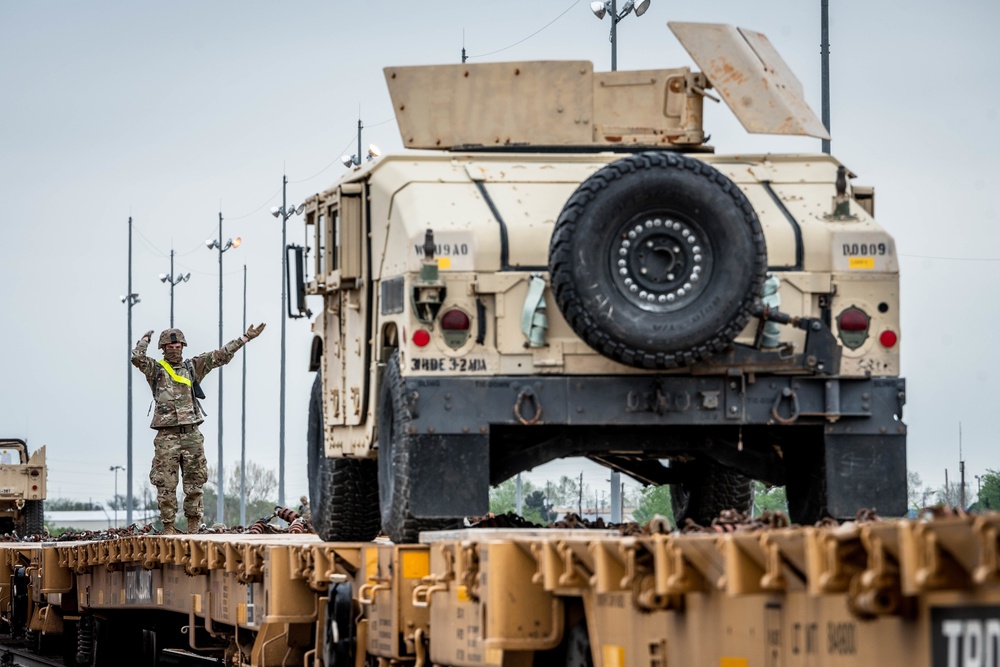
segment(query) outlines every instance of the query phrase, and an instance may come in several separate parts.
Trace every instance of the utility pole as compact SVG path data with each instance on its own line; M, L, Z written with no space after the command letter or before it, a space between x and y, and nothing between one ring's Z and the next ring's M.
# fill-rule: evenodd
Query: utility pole
M583 492L583 473L582 470L579 477L578 498L578 514L581 518L583 514L582 506Z
M223 463L224 459L223 442L223 367L219 366L218 371L219 376L218 391L218 405L217 416L218 428L217 491L217 522L224 522L224 480ZM218 239L219 255L219 313L218 346L220 350L223 346L223 254L222 227L223 217L220 209L219 214L219 235Z
M965 463L962 456L962 437L961 422L959 422L959 430L960 468L960 503L961 509L966 510L965 478Z
M516 477L516 514L519 516L523 516L522 511L522 482L521 473L518 473Z
M247 366L247 346L243 346L242 373L241 450L240 475L240 526L246 526L246 489L245 485L246 471L246 388ZM244 263L243 278L243 314L242 331L246 331L247 327L247 269Z

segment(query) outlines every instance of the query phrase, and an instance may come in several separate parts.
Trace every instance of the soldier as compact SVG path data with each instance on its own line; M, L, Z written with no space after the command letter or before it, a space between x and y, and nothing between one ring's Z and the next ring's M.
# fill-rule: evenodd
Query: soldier
M265 324L251 325L241 337L230 342L220 349L183 361L184 334L178 329L169 329L162 332L158 344L165 358L156 362L145 354L153 332L149 331L138 341L130 362L143 372L153 392L154 412L151 428L156 430L150 480L157 489L157 498L164 534L175 534L174 522L177 506L178 469L183 477L184 507L189 532L195 532L202 521L203 511L203 486L207 479L207 463L204 452L204 438L197 426L204 421L204 413L196 398L203 398L199 383L212 369L229 363L237 351L263 331Z

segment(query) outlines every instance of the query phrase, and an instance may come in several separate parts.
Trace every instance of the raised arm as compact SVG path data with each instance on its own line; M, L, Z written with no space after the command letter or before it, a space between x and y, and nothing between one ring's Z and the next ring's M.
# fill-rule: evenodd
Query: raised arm
M195 378L200 382L212 369L229 364L236 352L248 342L259 335L265 326L264 322L258 326L250 325L245 334L229 342L221 348L214 351L204 353L193 358Z
M151 341L151 337L154 332L151 330L145 333L137 342L135 347L132 352L131 363L143 373L149 383L152 383L155 374L156 362L145 354Z

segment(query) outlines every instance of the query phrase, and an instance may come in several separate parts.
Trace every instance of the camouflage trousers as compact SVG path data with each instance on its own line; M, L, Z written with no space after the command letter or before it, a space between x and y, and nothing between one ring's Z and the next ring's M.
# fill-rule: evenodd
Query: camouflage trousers
M199 522L203 514L203 486L208 479L207 462L203 448L204 438L196 425L159 429L154 439L154 455L149 477L150 481L157 489L157 497L161 520L165 523L174 521L178 508L176 491L179 470L183 478L184 512L187 517L197 517Z

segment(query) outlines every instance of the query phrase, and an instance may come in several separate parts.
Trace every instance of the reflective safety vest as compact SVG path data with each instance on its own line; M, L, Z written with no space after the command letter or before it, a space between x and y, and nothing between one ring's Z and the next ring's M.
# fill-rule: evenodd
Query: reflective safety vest
M173 381L191 387L192 383L190 379L184 377L176 374L171 365L165 359L161 359L156 362L163 367L169 375Z

